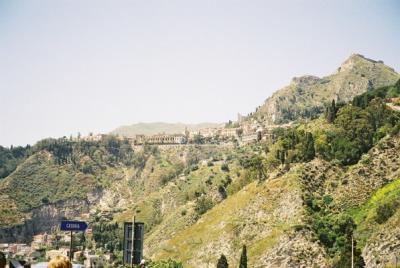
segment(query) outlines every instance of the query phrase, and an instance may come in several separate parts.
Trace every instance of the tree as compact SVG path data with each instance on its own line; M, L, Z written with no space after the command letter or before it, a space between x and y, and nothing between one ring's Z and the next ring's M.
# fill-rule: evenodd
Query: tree
M335 120L336 116L337 109L336 107L335 100L332 100L331 106L329 106L327 107L326 118L328 123L332 123Z
M243 245L242 252L240 260L239 268L247 268L247 252L246 245Z
M374 129L372 123L373 121L370 113L356 106L347 105L339 110L337 117L334 123L337 128L330 140L333 158L337 159L343 164L347 165L356 163L363 153L367 152L373 144Z
M228 266L229 268L227 259L224 254L222 254L218 261L217 266L217 268L228 268Z
M307 132L306 134L304 150L303 155L304 160L307 161L311 160L315 157L314 140L313 136L311 133Z
M194 136L193 141L195 144L204 144L205 142L205 138L200 134L198 134Z
M250 157L252 158L244 159L240 160L240 164L245 168L250 170L251 172L255 174L256 179L260 180L264 180L267 178L266 169L264 162L264 158L261 156L255 155L257 156Z

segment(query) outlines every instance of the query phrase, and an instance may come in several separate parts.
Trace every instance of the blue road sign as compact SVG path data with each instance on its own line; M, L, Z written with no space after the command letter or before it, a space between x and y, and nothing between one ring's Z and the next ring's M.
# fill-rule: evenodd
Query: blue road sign
M86 230L88 226L86 222L80 221L62 221L61 224L61 228L59 228L63 231L82 231Z

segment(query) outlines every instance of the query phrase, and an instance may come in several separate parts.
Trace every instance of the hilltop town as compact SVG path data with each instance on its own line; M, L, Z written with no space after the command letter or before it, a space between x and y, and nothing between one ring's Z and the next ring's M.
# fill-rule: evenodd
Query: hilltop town
M280 128L286 128L291 127L292 123L276 125L265 124L250 117L246 117L239 114L237 121L234 122L230 121L223 126L217 127L211 127L201 128L194 130L190 130L186 127L182 133L161 133L152 135L138 134L129 136L117 134L119 138L127 138L133 146L138 146L146 144L157 145L174 145L197 144L212 144L235 143L239 145L244 145L273 139L273 129ZM91 140L100 140L102 135L97 135L95 136L88 136L84 139Z

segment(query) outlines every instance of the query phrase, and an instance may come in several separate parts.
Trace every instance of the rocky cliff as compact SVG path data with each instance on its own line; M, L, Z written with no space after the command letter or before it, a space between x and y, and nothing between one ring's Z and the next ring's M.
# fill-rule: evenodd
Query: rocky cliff
M61 220L70 219L82 218L82 215L89 213L90 209L99 198L98 193L93 193L91 197L85 200L71 199L54 204L44 205L38 208L33 209L28 213L23 215L22 223L17 225L0 229L0 241L6 243L25 242L29 242L34 235L45 232L49 232L60 224Z
M334 74L321 78L309 75L300 77L294 77L289 85L277 91L260 106L252 116L258 121L267 124L278 124L285 123L302 118L313 118L324 112L324 106L334 100L337 102L348 102L354 97L373 88L394 84L400 77L394 69L387 66L381 61L372 60L358 54L353 54L340 66Z

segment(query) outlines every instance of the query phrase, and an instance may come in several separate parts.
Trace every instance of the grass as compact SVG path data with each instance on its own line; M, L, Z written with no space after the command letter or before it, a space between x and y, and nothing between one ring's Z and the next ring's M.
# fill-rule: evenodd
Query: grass
M101 162L102 168L96 168L94 172L85 174L78 169L77 166L70 162L62 165L56 164L53 155L45 151L38 151L21 163L13 173L1 181L0 186L0 196L2 196L2 204L5 197L7 197L9 207L0 209L0 223L10 225L8 226L20 224L22 220L15 220L16 217L22 218L33 209L49 204L59 204L65 201L74 199L85 200L90 192L94 191L98 187L109 187L113 184L115 180L119 180L124 177L124 171L123 167L117 164L108 165L106 162ZM81 159L88 158L83 155ZM11 222L10 218L14 219Z
M172 238L156 250L156 259L161 259L174 258L183 261L185 267L195 267L194 261L206 261L216 262L217 256L225 247L230 252L236 254L240 254L241 245L248 243L248 250L249 258L253 262L259 259L259 257L279 242L279 238L294 226L299 220L296 216L292 217L284 222L274 216L260 217L254 211L261 212L266 215L271 215L278 213L279 205L287 195L291 194L295 191L299 190L299 186L295 172L275 180L269 181L263 183L253 182L229 197L204 214L196 223L183 230L176 232ZM238 262L232 254L227 255L231 262ZM248 232L253 229L253 225L255 230L263 230L260 232L254 231ZM212 252L208 252L213 248Z
M361 206L350 210L350 213L353 217L357 225L357 233L359 240L359 246L362 248L374 233L391 222L389 221L381 226L375 220L377 208L381 205L386 203L390 203L396 201L400 201L400 178L386 185L378 190L372 195L370 199Z

